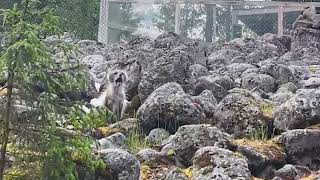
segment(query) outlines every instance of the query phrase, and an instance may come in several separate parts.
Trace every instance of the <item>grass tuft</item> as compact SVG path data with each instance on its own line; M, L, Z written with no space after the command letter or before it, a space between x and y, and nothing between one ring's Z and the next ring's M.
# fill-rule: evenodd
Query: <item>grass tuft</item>
M135 154L141 150L142 149L148 148L151 147L151 144L145 140L145 137L143 135L139 130L135 129L130 131L129 130L127 141L126 139L126 144L130 152Z

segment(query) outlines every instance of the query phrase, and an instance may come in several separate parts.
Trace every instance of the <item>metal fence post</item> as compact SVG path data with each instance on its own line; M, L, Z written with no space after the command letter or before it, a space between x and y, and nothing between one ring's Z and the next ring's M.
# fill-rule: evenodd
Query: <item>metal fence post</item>
M213 39L215 40L217 36L217 7L214 3L213 8Z
M278 36L283 36L284 30L283 21L284 23L284 9L283 5L279 5L278 8Z
M176 4L175 7L175 33L180 34L180 28L181 20L180 22L181 18L180 16L181 8L180 4Z
M100 0L100 10L99 23L98 38L98 42L100 42L106 44L107 44L108 40L108 22L109 8L109 4L108 0Z

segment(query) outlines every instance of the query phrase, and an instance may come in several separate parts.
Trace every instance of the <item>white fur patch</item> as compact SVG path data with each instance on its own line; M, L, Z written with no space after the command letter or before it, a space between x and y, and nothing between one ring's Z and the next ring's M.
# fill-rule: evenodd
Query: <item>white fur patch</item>
M95 87L98 92L101 86L101 84L99 83L95 83Z
M103 102L104 101L98 98L95 98L91 100L90 103L92 106L96 107L100 107L104 105Z
M90 109L83 105L82 107L81 105L81 109L86 113L90 113Z

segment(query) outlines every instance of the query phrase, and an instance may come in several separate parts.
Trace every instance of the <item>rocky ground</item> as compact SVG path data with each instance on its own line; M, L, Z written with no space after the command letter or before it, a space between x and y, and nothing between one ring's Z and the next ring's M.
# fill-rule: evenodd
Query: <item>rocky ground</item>
M72 42L80 47L80 54L74 54L70 58L86 66L90 81L99 89L103 89L105 75L110 69L119 68L127 70L130 76L126 87L129 100L133 102L127 113L127 117L121 121L101 127L98 141L100 145L99 150L108 168L109 179L130 180L150 180L154 179L169 180L227 180L236 179L240 180L259 179L289 180L302 179L320 179L320 139L320 29L316 25L320 20L320 16L308 9L297 20L291 36L278 37L271 34L267 34L257 39L236 39L224 44L208 44L185 38L173 33L166 33L153 40L146 38L138 38L130 41L106 45L91 40L76 40L66 36L64 40ZM138 127L140 135L146 135L145 139L135 138L131 132ZM128 147L127 140L137 141L135 151ZM91 89L91 96L98 94Z

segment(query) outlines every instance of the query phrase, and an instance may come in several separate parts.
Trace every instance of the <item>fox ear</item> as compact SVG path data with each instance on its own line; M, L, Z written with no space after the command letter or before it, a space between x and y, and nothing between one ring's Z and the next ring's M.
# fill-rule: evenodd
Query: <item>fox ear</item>
M114 76L114 70L112 70L108 72L107 75L107 81L109 82L113 82Z

